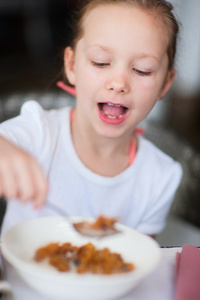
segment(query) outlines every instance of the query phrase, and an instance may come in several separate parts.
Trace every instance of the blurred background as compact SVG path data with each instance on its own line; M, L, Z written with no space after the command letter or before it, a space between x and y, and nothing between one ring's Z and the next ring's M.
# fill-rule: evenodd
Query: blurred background
M15 91L24 89L28 90L36 88L42 89L47 88L54 89L55 78L60 70L62 62L63 49L67 45L69 38L69 31L68 23L70 18L68 1L64 0L42 0L38 1L32 0L0 0L0 86L1 92Z
M63 51L70 41L70 8L79 0L0 0L0 121L17 114L23 101L30 97L34 97L38 100L43 99L43 103L47 108L53 106L57 100L55 95L59 95L60 105L65 104L65 100L69 98L66 93L59 94L59 90L56 86L56 81L61 78L63 58ZM175 13L182 24L178 44L176 64L177 76L172 89L168 96L157 104L147 119L154 126L146 132L148 137L167 153L182 163L185 173L184 181L174 211L186 220L200 227L200 189L199 185L200 175L200 0L170 0L175 8ZM190 192L185 190L187 180ZM189 207L194 209L189 214ZM41 93L43 98L39 97ZM160 132L160 128L164 129Z

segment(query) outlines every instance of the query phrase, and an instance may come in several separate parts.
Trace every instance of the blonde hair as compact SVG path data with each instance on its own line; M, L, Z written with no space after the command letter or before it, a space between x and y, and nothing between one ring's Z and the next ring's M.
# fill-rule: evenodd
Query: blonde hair
M179 24L176 18L173 13L173 6L168 2L164 0L81 0L79 4L78 10L75 15L73 21L73 27L72 25L73 34L71 44L70 46L75 49L77 43L84 33L83 30L83 24L86 17L89 12L93 9L100 5L116 4L131 5L139 8L144 10L152 12L158 19L162 21L169 33L169 43L167 51L169 62L169 69L173 69L174 65L175 58L177 45L177 39L179 31Z

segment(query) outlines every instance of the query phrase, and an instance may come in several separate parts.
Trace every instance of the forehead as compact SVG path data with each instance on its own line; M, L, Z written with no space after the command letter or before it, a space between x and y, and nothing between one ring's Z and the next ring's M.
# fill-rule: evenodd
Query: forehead
M83 30L83 38L88 42L98 43L105 42L111 45L117 45L116 41L118 40L120 47L128 47L127 43L129 39L130 45L134 42L139 41L153 50L154 46L159 46L166 51L169 41L169 34L160 17L157 16L150 11L144 10L135 6L121 3L116 4L98 5L87 12L82 24ZM126 45L122 43L126 41Z

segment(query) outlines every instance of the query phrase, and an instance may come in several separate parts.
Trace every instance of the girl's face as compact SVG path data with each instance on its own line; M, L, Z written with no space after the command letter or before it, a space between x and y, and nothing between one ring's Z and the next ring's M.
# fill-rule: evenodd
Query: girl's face
M106 6L99 6L90 11L85 19L83 24L84 32L82 38L78 41L74 54L71 48L67 48L65 52L65 69L70 83L76 85L77 99L77 108L76 113L85 128L89 128L100 136L115 138L127 133L131 133L134 128L149 114L155 103L165 95L171 86L174 76L174 71L168 71L168 63L167 48L169 40L169 35L162 22L155 18L153 14L128 5L118 5L110 4Z

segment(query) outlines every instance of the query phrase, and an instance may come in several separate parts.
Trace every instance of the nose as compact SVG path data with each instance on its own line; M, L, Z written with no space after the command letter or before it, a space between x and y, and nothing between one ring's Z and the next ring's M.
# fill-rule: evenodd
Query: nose
M106 89L114 92L118 94L120 94L118 93L124 94L128 93L129 89L129 86L128 81L125 75L124 74L118 75L120 74L115 74L115 75L109 78L106 83Z

